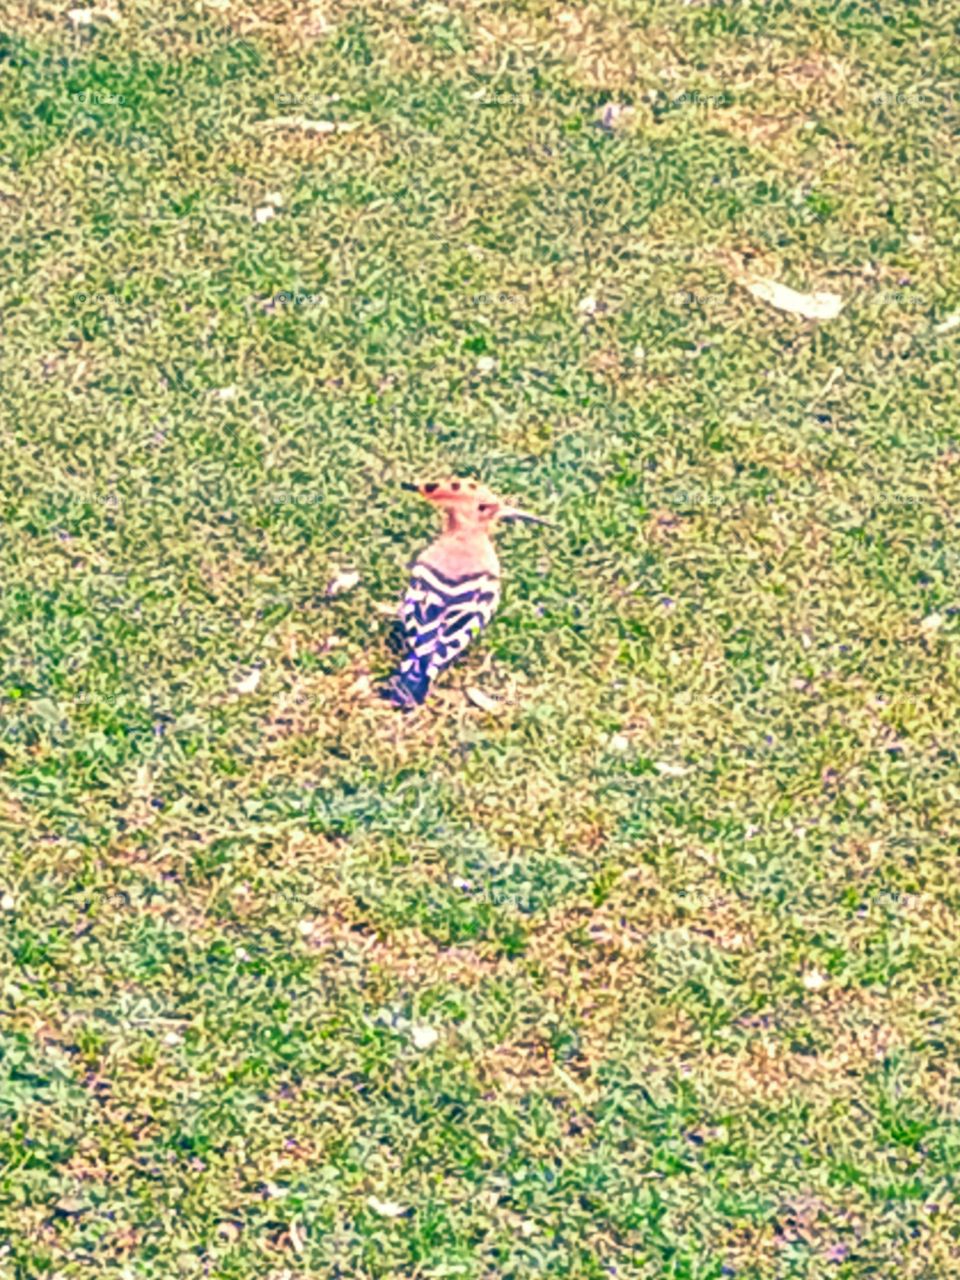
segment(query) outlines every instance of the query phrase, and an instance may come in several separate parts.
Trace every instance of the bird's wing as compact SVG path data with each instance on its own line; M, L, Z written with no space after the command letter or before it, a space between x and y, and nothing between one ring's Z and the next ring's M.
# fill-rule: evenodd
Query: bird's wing
M408 649L408 661L412 660L423 675L431 679L458 657L475 635L487 625L499 602L500 584L496 575L483 571L454 578L448 577L422 560L413 565L409 587L402 606L402 615Z

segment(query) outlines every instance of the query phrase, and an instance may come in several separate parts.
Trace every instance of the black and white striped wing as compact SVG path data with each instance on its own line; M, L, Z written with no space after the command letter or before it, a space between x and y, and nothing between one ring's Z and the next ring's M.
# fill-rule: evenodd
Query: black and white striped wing
M483 571L454 578L449 577L424 562L416 562L402 609L408 652L400 672L417 683L426 685L460 655L474 637L488 624L499 602L500 584L496 576Z

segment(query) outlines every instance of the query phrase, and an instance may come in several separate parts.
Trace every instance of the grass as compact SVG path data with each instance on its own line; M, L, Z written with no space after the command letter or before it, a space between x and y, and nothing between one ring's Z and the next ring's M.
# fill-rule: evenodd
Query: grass
M957 374L956 23L944 5L628 4L155 5L121 1L86 24L30 3L12 4L0 46L0 248L3 543L0 870L0 1278L572 1277L932 1280L960 1274L957 814ZM504 601L495 624L420 713L398 717L371 694L390 667L389 614L433 518L399 483L453 472L477 475L560 525L503 532ZM818 326L758 303L738 284L744 265L799 289L842 294L842 314ZM291 115L346 126L325 132L269 122ZM607 130L596 119L610 101L633 108ZM489 714L464 696L469 684L500 700Z

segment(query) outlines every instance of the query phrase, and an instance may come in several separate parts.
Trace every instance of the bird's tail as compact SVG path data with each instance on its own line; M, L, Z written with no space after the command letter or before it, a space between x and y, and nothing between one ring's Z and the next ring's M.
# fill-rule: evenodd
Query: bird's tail
M426 663L411 654L402 664L390 679L385 687L383 696L396 707L408 710L424 702L430 685L430 678L425 669Z

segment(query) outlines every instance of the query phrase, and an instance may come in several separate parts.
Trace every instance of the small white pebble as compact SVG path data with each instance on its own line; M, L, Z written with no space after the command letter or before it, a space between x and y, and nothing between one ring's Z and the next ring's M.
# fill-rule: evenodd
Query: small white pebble
M227 401L235 398L237 393L237 389L234 385L216 389L213 394L216 399Z
M304 919L299 922L298 926L298 930L301 935L306 937L313 933L314 925L312 921Z
M2 897L0 897L0 909L7 911L11 911L15 909L15 899L8 893L4 893Z
M943 616L935 612L923 619L920 625L923 630L933 631L939 629L943 623Z
M813 991L819 990L826 984L827 980L825 975L816 970L810 970L805 973L802 979L804 987L808 990Z
M622 734L614 734L609 741L609 746L612 751L623 752L629 749L630 743L628 738Z
M326 591L327 595L331 596L343 593L352 589L360 582L360 574L354 571L346 570L338 570L328 585Z
M597 300L592 296L587 296L578 303L578 310L581 314L592 315L597 311Z
M277 192L270 192L265 195L264 198L265 205L272 206L276 209L282 208L283 204L283 198L281 194Z
M74 8L67 12L67 19L76 26L89 25L93 20L93 11L89 9Z
M955 313L948 318L934 329L937 333L943 333L951 331L960 324L960 313Z
M165 1044L172 1046L176 1046L182 1043L182 1036L179 1032L171 1031L165 1034L163 1038Z
M528 1238L537 1233L538 1229L536 1224L528 1220L523 1220L520 1225L520 1230L523 1235Z
M259 684L262 672L260 668L254 668L249 674L236 682L234 686L234 691L239 694L248 694L254 692Z
M258 224L262 224L275 217L275 209L270 205L264 205L254 210L254 219Z
M429 1048L435 1044L439 1038L439 1033L432 1027L421 1025L416 1025L411 1028L411 1037L415 1047L421 1050Z
M482 373L490 373L495 367L495 359L489 356L480 356L476 363L476 369Z
M599 114L599 122L602 128L609 131L614 130L622 119L627 115L629 109L622 104L614 102L605 103Z

